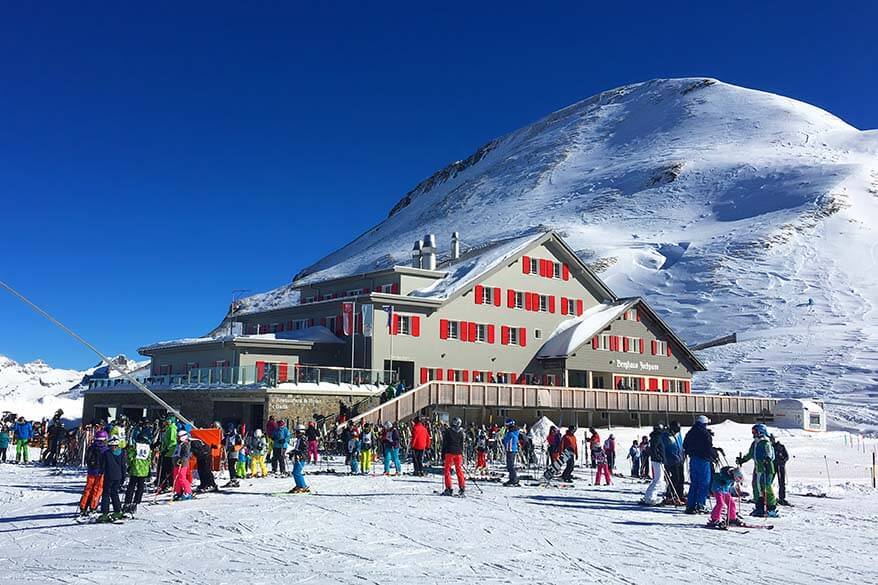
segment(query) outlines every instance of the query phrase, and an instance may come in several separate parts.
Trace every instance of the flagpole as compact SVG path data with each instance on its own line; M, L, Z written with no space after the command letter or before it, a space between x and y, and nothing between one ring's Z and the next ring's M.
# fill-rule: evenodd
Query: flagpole
M356 325L356 320L355 316L356 312L356 300L354 300L352 305L351 320L351 383L353 386L354 380L354 365L355 347Z

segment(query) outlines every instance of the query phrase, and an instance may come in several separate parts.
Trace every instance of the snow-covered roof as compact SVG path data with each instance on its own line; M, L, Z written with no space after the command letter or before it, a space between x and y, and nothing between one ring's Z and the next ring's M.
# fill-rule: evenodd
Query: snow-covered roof
M547 339L536 355L537 358L544 358L565 357L570 355L630 307L638 301L629 299L608 304L600 304L585 311L581 316L561 322Z
M824 410L823 406L813 401L805 399L786 398L781 400L777 404L777 408L789 408L804 409L813 412L823 412Z
M319 325L300 330L248 335L223 335L194 338L184 338L159 342L139 348L139 352L151 351L176 347L186 347L204 344L224 342L255 341L279 341L325 343L343 344L344 342L328 329Z

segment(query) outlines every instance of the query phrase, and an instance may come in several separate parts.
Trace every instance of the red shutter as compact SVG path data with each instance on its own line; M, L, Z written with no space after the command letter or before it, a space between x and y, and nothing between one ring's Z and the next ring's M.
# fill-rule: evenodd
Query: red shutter
M596 336L592 338L592 348L595 350L599 349L599 338L600 337Z
M327 323L327 318L325 317L321 317L320 320L320 325L325 327Z
M315 326L315 320L316 319L312 318L308 320L309 325L307 326L311 327Z
M651 355L656 355L657 351L656 344L657 346L656 340L651 340Z
M423 384L428 382L428 372L427 368L420 368L420 382Z
M462 381L465 382L469 382L469 371L467 370L462 370Z
M690 381L684 381L684 392L688 394L689 393L691 392L691 388Z
M667 357L671 357L672 355L671 347L669 341L666 346L666 353Z
M564 281L568 281L569 279L569 267L566 263L562 265L562 277Z
M641 382L641 386L640 390L642 391L646 391L648 387L647 384L647 379L646 377L642 377L641 379L640 377Z
M636 314L635 312L636 320L637 322L641 321L640 310L638 309L636 309Z
M621 345L621 337L619 336L614 336L615 340L615 351L620 351Z
M278 366L278 383L284 382L288 381L288 363L280 363Z
M398 335L399 331L400 316L396 313L393 314L392 328L391 335Z
M613 379L613 387L614 389L618 389L620 384L621 378L621 376L615 376L614 374Z
M475 300L475 304L483 304L483 285L476 285L474 289Z
M519 345L522 347L526 347L527 343L527 332L526 328L522 327L520 328L519 329Z
M669 382L667 379L663 379L662 382L662 390L663 392L667 392L669 389Z
M495 343L495 325L491 324L487 324L487 341L490 345Z
M449 334L449 322L445 319L440 319L440 339L447 339Z
M474 343L477 339L477 324L473 322L469 322L469 341Z
M551 313L555 313L555 297L556 296L552 295L548 297L548 304L549 312Z
M658 391L658 379L654 378L650 378L649 381L649 387L650 391Z
M256 381L259 382L263 378L265 371L265 361L256 361Z
M509 329L507 326L503 325L502 327L501 325L501 344L504 345L508 345L509 343Z
M507 304L508 308L515 308L515 291L512 289L508 289L507 292Z
M583 302L581 299L577 299L576 302L576 312L577 316L581 316L583 313Z
M414 337L420 337L420 316L411 316L411 335Z
M623 340L623 350L624 352L628 352L629 350L629 341L628 337L624 337Z
M546 273L545 266L545 260L543 259L539 259L538 262L539 277L545 277Z
M532 300L531 293L529 292L523 292L524 296L525 310L530 311L532 310Z
M501 304L501 290L499 287L495 288L494 289L494 305L499 307Z
M565 297L561 297L561 314L563 315L567 315L567 311L568 307L567 298Z
M455 370L449 368L447 371L447 381L456 381Z
M534 291L532 294L532 299L531 303L532 311L536 312L540 312L540 295Z
M642 355L644 353L645 345L644 340L641 338L638 339L639 347L639 351Z
M399 294L399 284L397 283L393 283L391 286L391 293L394 294Z
M443 380L443 372L442 368L436 368L435 373L435 378L438 382Z
M527 256L523 256L521 261L522 263L522 273L525 274L529 274L530 272L530 258Z
M553 270L552 261L550 260L545 260L544 263L544 276L548 278L552 278L553 276Z
M371 289L369 287L365 287L363 290L363 294L367 295L371 293Z

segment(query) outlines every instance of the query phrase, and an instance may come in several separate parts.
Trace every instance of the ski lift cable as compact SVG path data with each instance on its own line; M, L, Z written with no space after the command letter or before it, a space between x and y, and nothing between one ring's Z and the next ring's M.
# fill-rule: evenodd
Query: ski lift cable
M0 285L20 300L29 306L36 312L41 315L98 355L109 367L114 370L140 390L178 418L185 423L194 427L195 425L185 417L176 409L171 406L133 377L128 369L123 369L102 353L94 346L23 295L0 279Z

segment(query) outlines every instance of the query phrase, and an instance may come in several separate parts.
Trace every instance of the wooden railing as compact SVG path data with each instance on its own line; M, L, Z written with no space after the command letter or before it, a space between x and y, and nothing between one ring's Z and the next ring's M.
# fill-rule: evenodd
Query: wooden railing
M353 422L362 420L371 422L403 420L430 406L479 406L496 408L630 412L679 413L714 415L773 415L777 399L755 397L614 390L561 387L448 382L431 381L353 418Z

